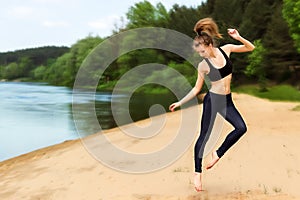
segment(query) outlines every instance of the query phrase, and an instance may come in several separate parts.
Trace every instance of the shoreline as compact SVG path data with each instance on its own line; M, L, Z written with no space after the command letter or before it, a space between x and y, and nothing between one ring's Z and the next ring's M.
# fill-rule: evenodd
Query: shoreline
M176 161L160 170L151 173L139 174L122 173L105 166L90 155L80 139L72 140L38 150L0 162L0 184L2 188L0 195L5 199L53 199L57 200L64 199L84 199L88 200L99 199L134 199L164 199L168 200L177 199L200 199L229 200L233 199L250 200L254 199L263 200L289 200L300 199L300 192L298 188L300 177L300 156L299 145L300 141L299 122L300 112L291 109L300 103L282 102L274 102L243 94L234 93L233 98L238 109L245 120L249 130L234 147L230 149L212 170L205 170L203 178L204 193L195 193L192 182L193 164L193 145L189 146L188 150ZM173 136L181 115L181 110L173 113L165 113L167 123L163 129L164 133L151 138L150 142L146 140L129 139L117 128L105 130L112 143L130 152L150 152L164 146ZM221 137L218 141L217 146L221 142L232 127L225 122ZM149 118L134 123L138 125L147 125ZM96 134L87 137L91 139L96 138ZM211 156L206 156L205 162L209 160ZM196 105L201 109L201 105ZM156 118L161 119L161 115Z
M0 171L3 166L11 166L12 164L21 163L25 163L31 160L33 160L41 157L50 151L56 151L60 149L68 148L70 146L79 142L80 142L80 139L75 139L73 140L67 140L63 142L45 147L43 148L37 149L33 151L19 155L19 156L14 157L1 161L0 162Z

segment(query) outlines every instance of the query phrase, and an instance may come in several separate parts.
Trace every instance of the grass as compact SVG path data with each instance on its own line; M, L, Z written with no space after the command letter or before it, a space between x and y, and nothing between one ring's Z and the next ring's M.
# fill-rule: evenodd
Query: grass
M291 110L293 111L300 111L300 105L298 105Z
M267 88L267 91L262 92L257 85L246 85L242 86L234 87L233 92L250 94L251 95L256 96L261 98L265 98L274 101L287 101L300 102L300 91L295 88L295 87L288 85L278 85L270 87ZM296 109L300 109L300 108L296 108Z

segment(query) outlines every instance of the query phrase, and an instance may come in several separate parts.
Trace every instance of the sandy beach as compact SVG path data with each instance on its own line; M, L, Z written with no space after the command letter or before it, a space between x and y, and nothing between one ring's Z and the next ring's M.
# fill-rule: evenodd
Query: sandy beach
M181 157L174 162L154 172L133 174L119 171L101 163L92 155L88 151L86 145L89 142L97 144L99 134L92 135L85 139L86 143L79 140L69 141L29 153L0 163L0 199L7 200L102 200L222 200L289 200L300 199L300 192L299 188L300 182L300 111L292 111L300 103L286 102L273 102L247 95L234 93L233 98L236 105L246 122L248 131L235 146L229 150L213 169L203 171L203 192L198 193L194 190L193 181L193 143L189 145ZM130 137L117 128L105 131L105 135L109 138L110 142L127 152L146 153L152 152L162 148L174 138L174 134L180 125L182 110L154 117L157 121L161 119L166 121L159 134L147 139L138 139ZM226 121L222 129L222 133L215 148L221 143L232 128ZM141 126L146 125L151 122L147 119L134 124ZM186 108L185 110L197 109L202 113L202 105ZM207 163L210 158L210 153L203 161ZM189 133L196 139L198 133ZM101 151L105 152L105 145L101 145ZM126 165L130 167L131 163L127 161ZM130 129L131 124L125 127Z

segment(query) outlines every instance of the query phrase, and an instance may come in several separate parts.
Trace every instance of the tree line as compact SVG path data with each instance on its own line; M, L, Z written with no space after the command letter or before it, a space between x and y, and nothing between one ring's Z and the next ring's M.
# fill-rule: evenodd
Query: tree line
M126 14L126 23L114 29L112 35L136 28L145 27L163 27L180 32L192 38L196 36L192 28L199 19L206 17L212 17L217 23L224 38L220 41L220 45L227 43L238 43L227 36L227 28L236 28L247 39L254 42L257 48L251 53L232 55L235 74L233 84L258 83L265 89L267 82L280 83L299 84L300 64L300 18L300 0L208 0L195 7L180 6L176 4L168 11L161 2L155 5L145 0L131 6ZM73 86L77 71L88 54L98 45L107 39L90 35L78 41L69 48L48 47L5 53L0 53L0 79L9 79L26 77L36 81L42 81L56 85ZM112 89L121 76L129 70L139 65L149 63L158 63L167 65L185 75L191 84L195 81L197 74L193 65L177 55L164 51L152 49L142 49L133 51L119 57L107 68L99 82L99 89ZM176 84L180 84L179 79L168 77L166 69L158 69L158 73L162 74ZM123 42L137 42L127 37ZM154 74L145 79L156 80ZM153 89L161 87L153 85Z
M56 59L69 51L69 47L65 47L45 46L47 47L29 48L31 49L18 50L11 52L0 53L0 78L10 80L20 78L24 78L35 79L33 72L37 67L41 65L48 66L52 65L56 60Z

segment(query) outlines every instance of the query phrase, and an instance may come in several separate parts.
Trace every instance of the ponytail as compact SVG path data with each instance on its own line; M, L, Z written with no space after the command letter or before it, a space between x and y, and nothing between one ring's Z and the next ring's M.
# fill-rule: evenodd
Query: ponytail
M219 32L218 26L217 25L212 18L205 18L200 20L195 24L194 29L195 33L196 31L197 36L205 35L209 36L213 39L221 39L222 37L222 36Z

